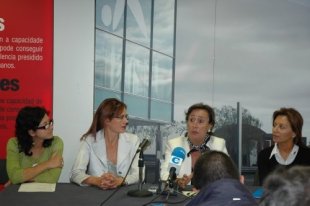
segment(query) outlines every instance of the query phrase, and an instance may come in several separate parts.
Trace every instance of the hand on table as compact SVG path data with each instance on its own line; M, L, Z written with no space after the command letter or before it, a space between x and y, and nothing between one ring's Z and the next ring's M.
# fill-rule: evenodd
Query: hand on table
M123 178L121 177L116 176L110 173L105 173L100 177L101 179L101 188L105 190L108 189L113 189L119 186L120 186L123 181Z

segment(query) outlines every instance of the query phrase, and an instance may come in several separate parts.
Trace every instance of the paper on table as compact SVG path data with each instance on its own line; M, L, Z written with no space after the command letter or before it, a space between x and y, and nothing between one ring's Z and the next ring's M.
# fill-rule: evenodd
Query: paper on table
M188 197L193 197L198 194L197 193L196 191L182 191L182 194Z
M19 188L18 192L55 192L56 184L57 183L39 183L34 182L30 183L23 183Z

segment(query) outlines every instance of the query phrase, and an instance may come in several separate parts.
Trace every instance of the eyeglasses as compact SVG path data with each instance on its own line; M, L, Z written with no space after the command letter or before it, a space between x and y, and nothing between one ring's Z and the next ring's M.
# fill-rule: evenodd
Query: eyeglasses
M50 128L52 125L53 127L53 119L51 119L46 125L42 126L39 126L35 129L42 129L46 130Z
M121 120L123 120L125 117L128 121L129 118L129 115L127 114L123 115L113 117Z

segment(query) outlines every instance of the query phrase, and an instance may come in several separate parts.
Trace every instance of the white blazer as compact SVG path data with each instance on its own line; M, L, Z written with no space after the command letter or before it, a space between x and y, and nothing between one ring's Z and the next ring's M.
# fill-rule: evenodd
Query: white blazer
M181 136L179 137L173 138L167 141L166 146L165 155L165 159L162 163L160 172L161 180L166 181L169 175L169 162L171 158L171 154L175 147L181 147L185 149L186 153L185 159L181 165L179 174L176 176L180 178L185 174L187 175L191 175L192 161L191 157L187 157L187 153L190 151L190 147L188 142L187 139L188 137ZM209 142L208 140L207 146L212 150L220 151L225 153L228 154L226 147L226 144L224 139L218 137L212 136L211 136Z
M70 181L81 185L84 180L90 176L100 176L104 173L108 172L107 156L103 130L99 130L96 135L96 141L92 136L88 136L86 139L81 141L81 145L70 175ZM139 145L139 139L136 135L128 133L123 133L119 135L118 149L116 171L117 169L117 175L124 177L137 150ZM137 154L133 162L130 170L126 178L126 182L130 185L139 181L139 169L138 164L139 154Z

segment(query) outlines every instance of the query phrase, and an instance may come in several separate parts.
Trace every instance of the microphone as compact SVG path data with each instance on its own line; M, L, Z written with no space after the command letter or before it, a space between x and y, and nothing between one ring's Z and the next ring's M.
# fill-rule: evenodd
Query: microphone
M144 153L145 149L152 143L147 139L146 138L144 139L143 139L138 148L136 152L137 153L141 152L142 150Z
M174 182L176 178L176 177L179 173L181 166L181 165L185 158L186 152L184 148L180 147L176 147L172 152L171 157L169 164L169 176L166 182L166 186L170 185L168 186L171 188L175 187L174 186Z
M143 153L145 150L151 143L149 140L145 138L140 144L137 150L135 156L137 153L141 153L139 155L138 168L139 166L139 182L138 189L134 190L131 190L126 193L130 196L137 197L145 197L153 195L151 194L153 193L147 190L144 190L142 189L143 173L144 162Z

